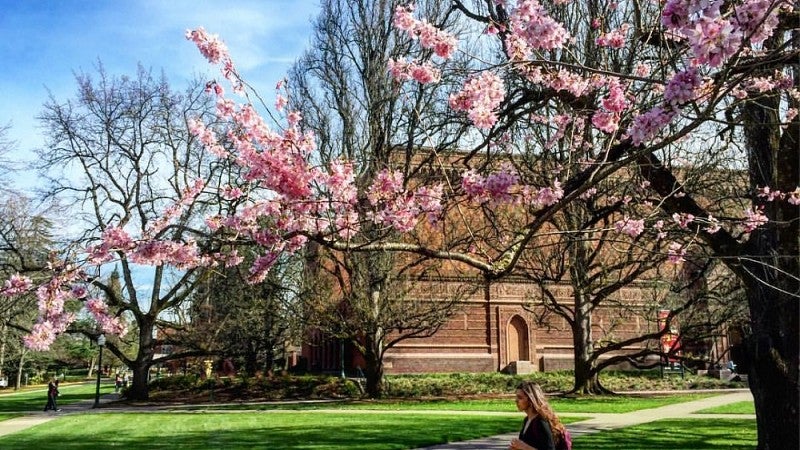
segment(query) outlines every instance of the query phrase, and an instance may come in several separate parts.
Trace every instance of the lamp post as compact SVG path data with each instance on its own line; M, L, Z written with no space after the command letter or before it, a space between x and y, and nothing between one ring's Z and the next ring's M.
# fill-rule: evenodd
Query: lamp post
M96 387L95 401L93 407L94 408L99 408L100 388L100 382L102 367L102 360L103 348L106 342L106 337L102 334L100 334L97 339L97 343L99 347L99 352L98 365Z

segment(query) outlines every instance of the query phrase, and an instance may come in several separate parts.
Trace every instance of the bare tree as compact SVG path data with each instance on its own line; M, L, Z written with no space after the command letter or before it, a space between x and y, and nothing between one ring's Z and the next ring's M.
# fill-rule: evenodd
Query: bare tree
M453 121L440 102L447 92L447 81L436 88L400 85L389 74L389 59L405 59L411 50L411 41L397 33L392 26L392 16L398 1L373 0L356 2L340 0L326 0L315 23L311 49L303 55L292 70L289 83L292 94L289 103L304 115L304 128L313 130L318 139L319 157L324 165L341 158L354 162L359 193L359 216L366 217L371 211L366 190L379 172L388 168L422 180L420 168L431 163L412 158L419 146L431 145L431 134L442 138L435 144L441 149L451 149L465 130L464 123ZM402 268L393 255L380 251L373 254L359 255L332 254L317 264L334 274L334 301L322 310L310 308L322 315L313 322L329 335L350 341L365 358L368 395L375 397L381 394L383 374L382 362L385 351L401 340L431 335L455 309L456 303L452 299L439 302L410 302L405 307L400 301L404 288L396 280ZM444 4L433 1L418 3L438 25L454 29L458 26ZM391 230L377 226L361 228L361 237L369 243L391 236ZM465 62L454 61L454 67Z
M155 240L167 238L173 241L206 245L202 235L192 234L192 227L201 222L203 215L220 210L219 197L198 195L165 225L163 211L199 182L209 186L227 184L229 175L222 164L213 163L188 130L188 121L196 117L213 117L213 108L201 84L194 82L183 92L173 91L164 77L158 78L141 67L134 77L111 77L100 66L95 77L85 74L76 75L78 90L75 98L62 103L53 98L46 103L40 117L47 139L46 147L38 152L38 167L50 183L42 195L46 199L56 199L69 207L68 229L75 236L72 242L87 247L111 227L152 234ZM116 264L121 275L121 289L112 286L103 272L93 274L92 284L106 295L113 314L131 316L137 332L134 354L125 354L124 347L111 338L107 348L134 371L131 398L143 399L148 397L147 381L150 367L164 359L204 353L202 349L188 349L182 354L174 354L155 360L155 349L161 342L155 331L176 326L165 312L180 306L195 289L200 279L193 270L171 269L156 262L150 267L139 264L119 251ZM82 330L93 338L100 331Z

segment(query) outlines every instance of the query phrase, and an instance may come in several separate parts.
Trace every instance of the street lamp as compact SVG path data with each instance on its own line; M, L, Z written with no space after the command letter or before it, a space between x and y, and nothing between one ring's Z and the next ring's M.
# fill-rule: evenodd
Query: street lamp
M106 342L106 337L102 334L100 334L97 339L97 343L99 347L99 352L98 365L96 387L96 391L95 400L93 408L99 408L100 388L100 382L102 367L102 360L103 348Z

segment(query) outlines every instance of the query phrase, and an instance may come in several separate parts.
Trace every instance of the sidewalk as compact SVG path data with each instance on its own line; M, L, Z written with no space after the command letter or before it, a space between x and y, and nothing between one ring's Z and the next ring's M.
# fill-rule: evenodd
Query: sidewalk
M712 418L738 418L755 419L755 415L705 414L692 414L696 411L732 403L753 400L751 392L745 388L713 397L655 408L618 414L599 414L565 413L560 416L589 416L593 418L567 425L568 429L573 437L613 429L637 425L663 419L692 417L697 419ZM515 432L485 438L426 447L421 450L507 450L511 440L519 435ZM523 417L520 412L520 424Z
M56 412L54 411L39 411L32 413L27 413L23 416L3 421L0 421L0 436L2 436L13 433L44 423L48 422L64 414L85 413L91 412L94 404L94 399L90 399L61 406L61 411ZM110 393L99 397L100 404L104 404L116 401L120 398L118 393Z

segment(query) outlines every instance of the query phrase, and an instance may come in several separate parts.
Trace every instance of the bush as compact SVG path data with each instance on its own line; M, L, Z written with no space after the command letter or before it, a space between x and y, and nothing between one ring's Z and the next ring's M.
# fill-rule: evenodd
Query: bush
M159 378L150 382L149 385L150 389L156 391L163 390L161 391L176 390L187 390L195 387L199 379L196 375L177 375L173 376Z
M179 398L183 401L206 401L212 392L215 399L222 400L340 399L360 397L360 390L354 381L326 375L283 375L266 377L201 379L195 375L180 375L153 380L150 384L151 391L157 398L170 399ZM388 398L465 397L511 395L521 381L531 380L539 383L545 392L554 393L567 392L573 388L573 375L571 371L537 372L527 375L510 375L499 373L466 373L391 375L385 376L384 393ZM603 386L615 392L687 389L707 389L733 387L744 387L743 383L731 383L708 377L699 377L688 374L684 380L674 374L662 378L658 370L635 372L620 372L610 371L601 373L600 379Z

